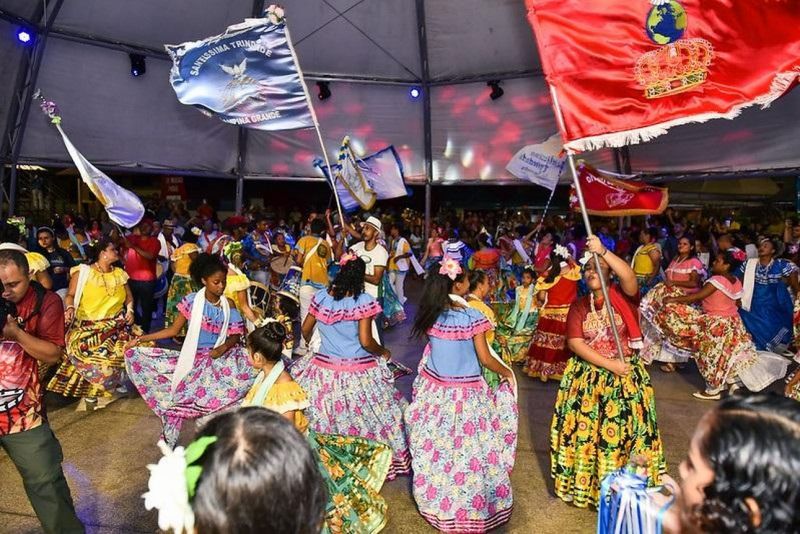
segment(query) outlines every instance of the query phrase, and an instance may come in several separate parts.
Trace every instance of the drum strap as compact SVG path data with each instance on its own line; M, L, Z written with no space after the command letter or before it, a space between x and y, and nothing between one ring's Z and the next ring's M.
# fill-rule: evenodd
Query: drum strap
M91 267L85 264L81 264L79 267L77 285L73 303L74 308L77 310L81 300L84 289L88 281Z

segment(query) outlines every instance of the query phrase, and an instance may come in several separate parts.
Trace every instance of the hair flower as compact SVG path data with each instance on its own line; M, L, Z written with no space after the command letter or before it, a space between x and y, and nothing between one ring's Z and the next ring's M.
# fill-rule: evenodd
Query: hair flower
M438 272L439 274L444 275L454 281L457 277L463 273L462 268L458 261L451 258L444 258L440 263L440 268Z
M339 261L339 266L342 267L344 266L351 261L358 259L358 257L355 253L347 252L349 253L344 253L341 257Z
M736 248L735 250L731 250L732 257L736 260L742 262L746 261L747 257L746 252L740 249Z
M565 260L569 259L570 255L569 250L564 246L559 244L554 247L554 252L556 256L560 257Z

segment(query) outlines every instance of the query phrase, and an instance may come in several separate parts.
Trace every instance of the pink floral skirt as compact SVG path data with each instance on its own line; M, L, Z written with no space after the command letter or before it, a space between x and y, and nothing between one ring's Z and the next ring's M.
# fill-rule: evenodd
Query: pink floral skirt
M311 405L304 410L311 429L319 434L336 434L356 436L384 443L392 448L393 454L392 462L387 480L409 473L411 461L403 417L403 413L408 403L394 386L394 377L383 359L370 356L361 358L343 359L318 354L305 357L290 368L289 372L300 386L307 392Z
M446 532L485 532L506 522L510 517L513 505L512 487L510 478L515 459L518 427L517 403L509 383L502 383L492 390L481 377L471 381L454 382L435 376L425 368L415 380L414 399L405 414L411 449L413 473L413 494L421 514L433 527Z
M207 416L239 404L249 390L257 374L249 363L245 349L238 345L216 359L209 357L210 349L199 349L192 368L173 392L171 388L172 378L180 352L161 348L138 347L127 351L125 358L129 377L136 386L148 406L161 418L163 426L162 438L173 448L177 442L183 421Z

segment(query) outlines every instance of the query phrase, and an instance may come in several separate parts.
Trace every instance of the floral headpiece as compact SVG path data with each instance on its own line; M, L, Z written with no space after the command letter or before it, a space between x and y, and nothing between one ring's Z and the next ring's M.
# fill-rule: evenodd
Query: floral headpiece
M440 268L438 272L439 274L444 275L451 279L453 282L460 275L464 272L459 262L451 258L444 258L440 263Z
M349 253L344 253L341 257L339 261L339 266L342 267L344 266L351 261L358 259L358 257L356 254L348 252Z
M742 262L746 261L747 257L747 256L746 252L738 248L731 248L733 249L729 249L729 251L734 259L740 262Z
M565 260L568 260L571 256L568 249L564 246L559 244L554 247L554 252L556 256L560 257Z
M195 495L198 481L202 473L201 459L210 445L217 441L217 436L203 436L194 441L185 448L180 446L172 450L162 441L157 442L163 456L157 463L146 466L150 472L148 491L143 496L146 510L158 509L158 524L160 529L166 531L172 530L176 533L194 532L194 514L190 503Z
M281 7L273 4L269 6L266 10L266 15L269 20L272 24L276 25L283 22L285 16L284 9Z
M230 241L225 244L222 250L224 257L231 261L236 254L241 254L243 249L242 243L238 241Z

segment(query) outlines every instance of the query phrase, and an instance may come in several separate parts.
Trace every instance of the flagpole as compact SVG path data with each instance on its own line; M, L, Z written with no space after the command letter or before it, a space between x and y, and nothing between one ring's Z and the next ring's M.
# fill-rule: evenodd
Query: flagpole
M335 198L340 220L343 227L345 219L336 187L335 178L328 154L325 147L319 123L305 82L303 73L301 68L291 40L288 24L284 21L287 43L298 71L300 79L310 111L319 143L322 151L324 160L328 171L329 181Z
M601 290L604 298L605 306L609 316L611 328L620 360L625 363L624 353L620 337L616 327L616 315L609 297L609 292L606 280L602 273L600 261L600 257L595 253L593 257L601 285ZM592 236L593 234L582 190L576 168L573 150L565 146L568 161L580 207L583 220L588 236ZM562 133L566 130L561 109L559 105L555 88L550 86L553 103Z

